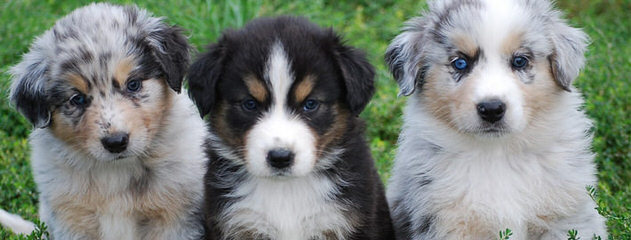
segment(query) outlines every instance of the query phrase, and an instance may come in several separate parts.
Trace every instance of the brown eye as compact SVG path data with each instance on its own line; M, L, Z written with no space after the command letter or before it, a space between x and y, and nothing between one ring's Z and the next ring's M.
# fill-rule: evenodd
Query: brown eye
M142 85L141 81L137 80L130 80L132 81L128 81L126 86L128 91L131 92L135 92L139 91Z

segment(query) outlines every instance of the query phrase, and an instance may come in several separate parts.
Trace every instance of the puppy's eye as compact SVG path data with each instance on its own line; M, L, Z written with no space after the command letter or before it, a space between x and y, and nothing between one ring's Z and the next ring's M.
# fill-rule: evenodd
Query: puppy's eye
M82 106L86 104L87 104L87 97L83 94L74 94L70 99L70 103L75 106Z
M317 110L320 104L317 100L310 99L306 101L305 101L303 105L303 108L304 112L311 112Z
M139 80L129 80L126 85L127 91L131 92L135 92L139 91L142 85L142 82Z
M467 60L461 57L459 57L455 59L451 62L453 68L460 71L464 70L468 67L468 63Z
M528 63L528 59L525 57L521 56L517 56L512 59L512 66L516 69L521 69L525 67Z
M256 111L258 107L258 103L255 100L251 99L247 99L242 102L242 108L247 111Z

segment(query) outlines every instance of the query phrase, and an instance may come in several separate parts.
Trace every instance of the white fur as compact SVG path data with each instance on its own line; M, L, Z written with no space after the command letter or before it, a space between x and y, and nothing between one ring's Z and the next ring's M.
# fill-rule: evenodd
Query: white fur
M100 204L90 206L94 212L85 217L86 221L93 221L99 226L97 230L99 238L116 240L129 239L137 239L141 237L138 227L135 211L146 202L138 202L172 198L177 199L185 196L191 199L182 199L187 206L187 211L181 212L175 216L167 216L172 222L162 227L162 239L193 239L200 236L200 229L187 227L195 216L191 215L201 203L203 192L202 178L206 168L205 155L201 147L205 136L205 124L199 117L192 103L184 93L174 96L174 106L167 115L165 130L160 133L150 147L151 159L140 159L131 157L110 162L104 162L88 158L70 148L52 134L48 128L34 130L30 138L32 149L31 158L35 181L40 193L40 217L50 227L51 235L58 239L82 239L86 237L74 227L59 219L60 215L76 213L80 209L60 209L59 204L65 202L84 202L88 205L92 204L91 199L103 199ZM148 199L136 199L128 189L135 176L141 175L145 168L149 168L155 176L146 193Z
M340 203L333 201L333 196L338 193L338 186L330 178L325 176L310 175L305 177L295 178L249 178L231 193L231 197L242 197L239 201L235 203L221 213L221 218L225 220L223 229L228 229L232 232L226 232L223 236L237 235L241 232L252 230L274 239L283 240L306 239L325 239L320 234L325 231L331 231L340 239L347 235L353 227L351 223L344 213L344 208Z
M30 234L35 229L35 225L32 223L23 219L19 216L17 215L11 214L1 209L0 210L0 224L1 224L7 227L13 231L18 234Z
M316 160L315 138L312 132L306 124L298 118L292 115L287 106L287 97L294 78L292 73L290 64L280 42L277 42L272 48L267 66L266 77L271 84L273 101L269 111L265 113L248 134L246 143L247 165L249 172L257 176L269 176L273 174L271 168L267 163L266 156L269 151L275 149L286 149L291 151L295 154L294 162L291 166L291 174L295 176L304 176L311 172L314 167Z

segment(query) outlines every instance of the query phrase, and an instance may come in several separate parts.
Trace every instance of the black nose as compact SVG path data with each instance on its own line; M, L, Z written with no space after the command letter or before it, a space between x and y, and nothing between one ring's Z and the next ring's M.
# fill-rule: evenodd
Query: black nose
M477 104L477 109L478 113L482 119L488 122L493 123L497 122L497 121L501 120L504 115L506 109L506 105L501 101L496 99L494 99Z
M269 151L267 155L267 162L273 167L277 169L281 169L289 167L292 164L294 155L291 151L284 149L276 149Z
M129 139L129 135L126 133L121 132L117 132L110 135L101 139L102 145L103 145L105 149L112 153L119 153L124 151L127 147Z

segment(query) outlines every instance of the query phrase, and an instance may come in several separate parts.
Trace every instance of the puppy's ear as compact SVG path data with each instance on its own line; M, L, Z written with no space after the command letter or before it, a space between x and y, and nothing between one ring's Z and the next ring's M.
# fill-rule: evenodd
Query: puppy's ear
M189 94L197 106L202 117L211 112L215 103L216 93L216 85L223 71L223 64L225 57L225 50L220 40L220 43L210 45L205 53L202 54L191 66L188 71L188 76Z
M398 84L400 89L399 95L403 95L407 96L413 93L417 85L421 86L424 80L424 75L426 70L424 58L425 30L425 21L423 17L418 17L412 19L406 23L406 27L404 28L402 33L395 38L388 47L385 54L385 61Z
M156 60L164 73L168 84L173 90L179 93L180 92L183 79L190 60L189 53L190 46L189 45L187 39L183 34L180 28L173 26L166 26L150 33L148 37L148 43Z
M548 58L553 76L557 84L563 89L569 92L573 81L578 76L581 69L584 66L585 58L584 54L590 38L581 30L576 28L570 27L564 20L557 18L551 29L551 40L554 46L553 52Z
M344 45L340 37L338 36L334 36L335 40L334 56L343 76L346 89L346 101L353 115L358 115L363 110L370 100L374 93L374 82L375 72L372 66L367 59L365 53L358 49ZM331 34L335 35L332 31Z
M12 83L10 93L10 101L16 108L22 114L37 128L44 128L50 125L51 121L51 107L48 100L46 89L48 68L43 56L36 52L31 52L23 56L22 62L13 67L10 71L12 75Z

